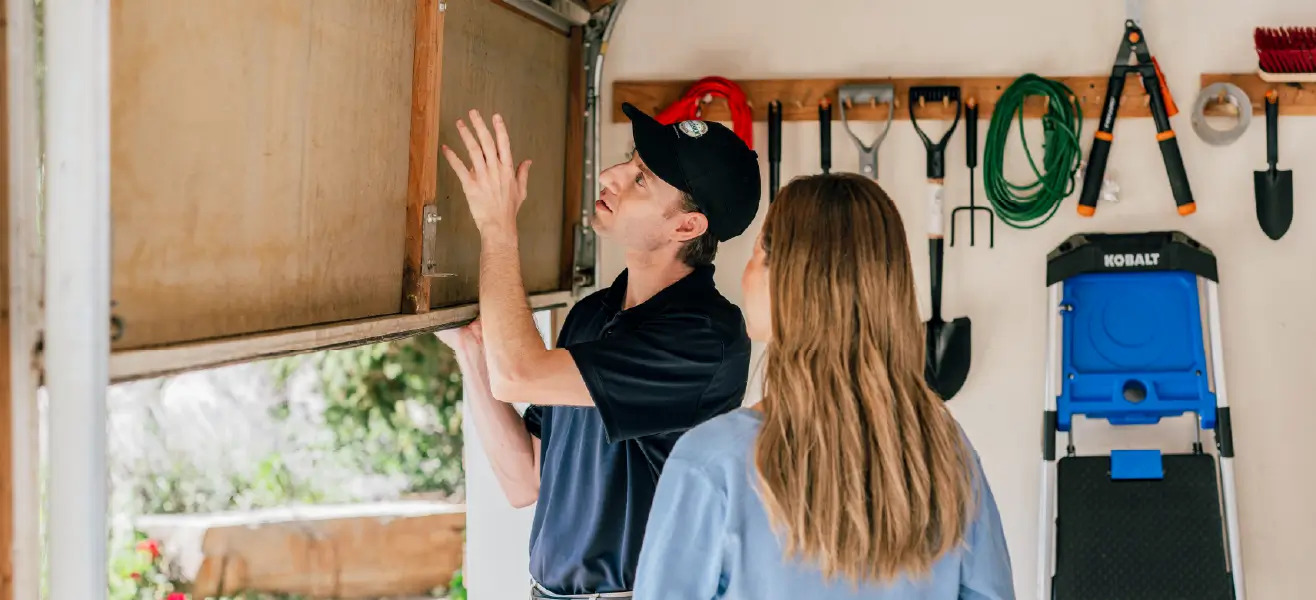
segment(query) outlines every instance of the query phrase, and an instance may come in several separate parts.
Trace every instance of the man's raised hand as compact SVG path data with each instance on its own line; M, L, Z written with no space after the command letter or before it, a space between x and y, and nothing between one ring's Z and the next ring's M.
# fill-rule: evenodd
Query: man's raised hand
M493 232L515 235L517 211L526 197L530 160L523 161L514 169L508 133L501 116L496 113L493 117L494 134L490 133L478 111L472 109L469 114L472 125L468 127L461 119L457 121L458 131L467 149L471 163L470 168L445 144L441 151L459 179L473 217L482 235Z

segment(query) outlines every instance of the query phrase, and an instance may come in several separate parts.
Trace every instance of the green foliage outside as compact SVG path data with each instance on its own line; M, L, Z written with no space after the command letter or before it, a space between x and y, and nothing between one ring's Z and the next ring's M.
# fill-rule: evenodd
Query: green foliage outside
M429 491L453 494L464 492L461 420L461 377L451 351L433 335L420 335L409 338L313 355L327 404L324 414L326 424L332 429L338 449L370 458L370 467L378 474L405 474L410 482L409 492ZM286 376L303 358L295 357L275 364L279 373ZM285 416L286 406L275 410L275 416Z
M250 509L354 500L322 475L331 470L355 472L365 476L387 476L399 481L398 493L450 498L464 496L463 442L461 427L461 377L450 350L430 333L410 338L267 361L266 373L276 393L267 405L265 418L275 424L290 423L289 428L305 428L309 422L316 430L311 447L292 447L272 452L255 462L217 474L214 466L198 465L193 458L157 451L149 464L131 465L132 514L182 513ZM140 531L110 542L110 600L197 600L178 595L179 585ZM313 416L305 414L306 408L292 405L285 388L294 375L311 370L321 402ZM452 600L466 599L460 569L447 588L433 591ZM145 418L143 436L166 436L168 424ZM292 596L238 595L224 600L293 600Z

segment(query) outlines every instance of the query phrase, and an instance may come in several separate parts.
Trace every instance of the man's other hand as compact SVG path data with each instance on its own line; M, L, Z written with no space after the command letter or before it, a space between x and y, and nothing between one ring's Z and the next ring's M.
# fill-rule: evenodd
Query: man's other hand
M435 333L436 337L455 352L459 357L464 354L468 355L483 356L483 346L482 327L478 316L474 321L462 327L445 329Z

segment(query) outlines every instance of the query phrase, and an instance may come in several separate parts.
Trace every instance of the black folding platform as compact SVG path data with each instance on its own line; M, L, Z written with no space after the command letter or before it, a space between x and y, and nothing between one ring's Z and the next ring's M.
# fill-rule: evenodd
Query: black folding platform
M1163 458L1164 477L1159 480L1112 480L1110 456L1080 456L1059 458L1057 479L1056 567L1053 579L1053 598L1072 600L1233 600L1233 583L1228 572L1214 458L1211 454L1164 454Z

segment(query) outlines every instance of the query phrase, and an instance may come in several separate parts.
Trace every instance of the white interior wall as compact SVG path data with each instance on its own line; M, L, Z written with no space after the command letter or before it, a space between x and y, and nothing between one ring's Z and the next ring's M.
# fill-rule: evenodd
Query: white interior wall
M1199 210L1187 219L1176 214L1149 118L1118 121L1109 171L1122 187L1120 203L1100 206L1092 219L1077 218L1071 196L1049 224L1024 232L997 223L996 247L958 245L947 250L943 305L946 316L969 315L973 321L973 364L968 383L950 403L981 455L1004 518L1020 598L1033 598L1036 569L1037 497L1045 306L1044 263L1046 253L1072 233L1180 229L1216 251L1222 280L1220 294L1228 388L1233 410L1242 543L1251 599L1295 599L1309 594L1304 574L1316 567L1316 515L1309 500L1316 491L1316 470L1302 441L1316 416L1303 376L1310 340L1316 339L1316 316L1306 312L1316 291L1309 258L1316 253L1316 191L1304 185L1316 117L1280 117L1280 167L1295 171L1295 217L1288 235L1275 243L1256 226L1251 171L1265 167L1265 120L1257 116L1243 138L1228 147L1206 146L1192 131L1188 117L1203 72L1245 72L1256 68L1251 29L1257 25L1316 24L1310 6L1299 1L1145 0L1142 25L1182 112L1173 119ZM1107 75L1122 29L1124 2L1029 0L916 4L891 0L718 0L629 0L621 16L605 59L602 106L611 107L611 82L617 79L693 78L717 74L735 79L844 76ZM486 468L475 458L467 465L471 500L468 573L473 599L521 597L531 509L508 510ZM880 150L880 180L900 206L912 244L921 300L927 315L927 261L924 242L924 149L907 121L896 121ZM818 170L818 125L813 121L784 123L782 182ZM1101 451L1129 438L1174 450L1187 448L1192 436L1190 423L1118 437L1084 426L1076 434L1080 450ZM745 234L720 248L716 279L725 296L740 301L740 276L763 213ZM962 120L947 148L946 211L968 202ZM602 164L622 161L630 143L629 128L604 115ZM857 170L857 156L835 113L832 170ZM605 285L623 268L621 252L605 243L600 278ZM1007 172L1023 178L1026 168L1016 135L1007 154ZM767 188L766 123L757 122L754 134ZM1083 123L1084 155L1096 122ZM877 124L856 125L861 138L875 134ZM988 116L981 116L979 138L985 138ZM986 202L979 178L978 203ZM757 378L748 402L757 400Z
M529 590L528 557L528 543L535 507L514 508L508 502L495 476L468 407L463 404L464 461L466 482L467 530L463 578L470 600L514 599L527 597ZM536 325L549 346L550 311L539 311L533 314ZM526 405L516 405L518 411L524 411Z

